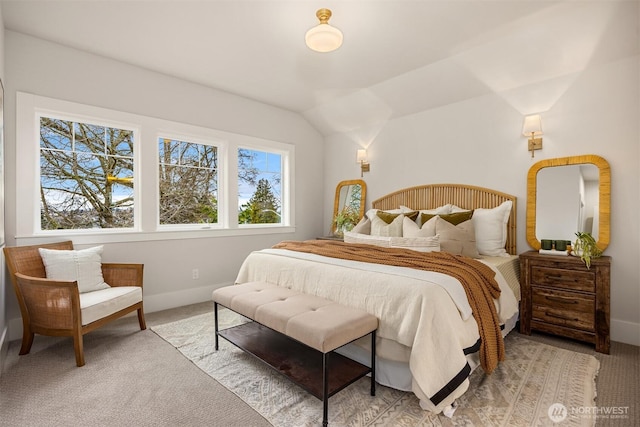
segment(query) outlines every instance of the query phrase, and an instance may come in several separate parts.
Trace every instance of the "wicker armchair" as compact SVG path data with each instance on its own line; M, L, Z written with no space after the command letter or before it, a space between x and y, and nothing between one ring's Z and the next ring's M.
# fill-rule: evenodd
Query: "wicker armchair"
M102 271L105 282L112 288L91 292L79 293L77 281L61 281L46 278L46 271L38 249L42 248L62 250L73 250L72 241L58 243L4 248L6 261L20 308L23 322L23 335L20 355L29 354L35 334L54 336L73 336L76 361L77 367L84 366L83 335L94 330L115 319L136 310L141 331L146 329L141 289L143 284L143 264L124 264L102 263Z

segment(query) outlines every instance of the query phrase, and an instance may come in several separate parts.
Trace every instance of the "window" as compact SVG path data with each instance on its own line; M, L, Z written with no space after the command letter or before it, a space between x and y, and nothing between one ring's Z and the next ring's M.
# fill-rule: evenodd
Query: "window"
M238 220L239 224L249 224L282 223L282 155L278 153L240 148L238 152L238 203L239 209Z
M78 245L114 241L142 241L294 232L292 179L295 147L290 144L197 126L17 92L16 113L16 161L21 167L15 169L19 195L16 199L16 233L20 243L32 244L42 237L60 236L71 237Z
M174 224L209 224L218 222L218 199L217 195L218 179L218 162L217 147L209 145L183 141L167 138L160 138L158 142L159 152L159 221L161 225Z
M40 120L40 226L41 230L76 229L131 228L134 224L133 170L134 166L133 155L134 147L132 130L42 116Z

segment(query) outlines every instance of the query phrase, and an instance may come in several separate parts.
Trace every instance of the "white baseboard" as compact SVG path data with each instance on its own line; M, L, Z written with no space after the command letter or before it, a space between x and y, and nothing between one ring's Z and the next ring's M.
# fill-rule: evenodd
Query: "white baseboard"
M4 366L7 355L9 339L8 338L8 327L4 326L6 327L1 331L0 336L0 378L4 370Z
M149 313L206 301L211 301L212 293L215 289L225 286L234 284L230 282L212 285L156 295L146 296L144 298L144 310Z
M155 295L144 296L144 312L148 313L202 302L211 301L212 293L214 289L233 284L229 282L172 292ZM21 317L7 320L8 337L8 341L18 340L22 339L22 322Z
M611 341L621 342L637 346L640 346L640 324L621 320L611 319Z

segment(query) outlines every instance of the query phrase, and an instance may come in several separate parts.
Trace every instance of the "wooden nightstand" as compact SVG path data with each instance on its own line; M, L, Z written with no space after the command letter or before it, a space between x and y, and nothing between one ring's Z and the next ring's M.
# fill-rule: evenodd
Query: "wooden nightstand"
M593 343L597 352L609 354L610 342L610 271L611 257L605 256L592 260L590 270L586 267L579 257L567 256L541 255L533 250L520 255L521 272L520 332L530 336L532 329Z

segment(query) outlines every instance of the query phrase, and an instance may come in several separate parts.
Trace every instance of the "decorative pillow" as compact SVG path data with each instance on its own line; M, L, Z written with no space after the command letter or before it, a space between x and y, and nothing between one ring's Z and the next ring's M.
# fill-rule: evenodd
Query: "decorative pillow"
M420 252L425 252L440 251L439 236L406 238L404 237L393 237L377 236L355 233L352 231L344 232L344 243L353 243L366 244L384 247L402 248L414 250Z
M391 213L384 211L377 211L376 216L382 219L388 224L389 224L400 215L404 215L404 216L409 218L414 221L417 217L419 213L418 211L413 211L405 212L401 214L395 213Z
M370 218L371 222L371 235L374 236L402 237L402 227L403 223L404 215L400 214L390 223L385 222L385 221L376 215L372 218Z
M354 231L345 231L344 234L344 243L351 243L366 244L384 247L390 247L391 237L375 236L353 232Z
M382 212L390 214L399 214L403 213L403 209L399 208L399 209L386 210L372 209L374 208L370 209L366 212L365 216L371 220L372 218L376 216L378 212Z
M476 247L475 230L472 220L465 221L458 225L454 225L444 220L438 216L434 217L436 224L435 226L436 232L439 236L439 240L441 251L462 255L473 258L481 258Z
M496 208L490 209L483 209L481 208L475 209L472 219L475 228L477 249L481 255L492 256L508 256L505 247L507 236L507 224L512 208L512 201L509 200L504 202Z
M360 234L370 235L371 233L371 222L366 216L362 218L358 224L355 225L351 231L355 233Z
M433 209L426 209L418 210L419 214L425 213L434 215L445 214L451 213L451 205L447 204ZM412 212L416 209L412 209L402 205L400 207L404 214L406 212ZM416 218L416 222L419 226L422 224L421 219L421 214Z
M420 226L415 222L410 219L405 217L403 221L403 237L431 237L436 235L435 226L436 221L432 219Z
M429 252L440 251L439 235L428 237L390 237L390 247L395 248L403 248L413 250L420 252ZM408 220L406 217L404 221Z
M440 214L436 216L438 216L448 222L454 225L457 225L463 222L467 221L472 218L474 211L462 211L448 214ZM436 215L423 213L421 213L422 223L425 223Z
M45 268L47 278L58 280L64 280L77 281L80 293L95 291L109 288L109 285L104 282L101 266L101 255L103 250L103 246L94 247L82 250L54 250L38 248Z

